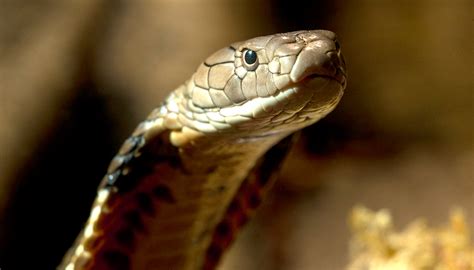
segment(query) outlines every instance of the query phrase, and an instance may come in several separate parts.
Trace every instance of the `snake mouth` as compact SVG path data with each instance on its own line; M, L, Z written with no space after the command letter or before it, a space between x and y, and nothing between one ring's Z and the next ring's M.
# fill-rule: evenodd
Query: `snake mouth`
M306 71L300 71L298 75L295 71L295 74L290 75L294 85L303 84L307 84L317 79L324 79L330 81L334 81L338 83L342 88L345 88L347 83L346 74L343 67L338 65L334 63L329 62L323 66L319 66L317 65L309 67Z
M321 78L334 81L341 85L341 87L345 88L347 82L346 75L341 72L336 73L338 74L333 75L323 74L319 74L317 73L311 74L303 78L300 82L306 83L311 81L317 79Z

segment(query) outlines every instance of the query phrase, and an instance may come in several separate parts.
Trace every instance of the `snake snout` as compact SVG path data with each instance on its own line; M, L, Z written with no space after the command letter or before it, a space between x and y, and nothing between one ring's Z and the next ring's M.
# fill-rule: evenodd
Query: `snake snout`
M346 80L344 60L341 53L339 44L335 39L323 37L321 35L315 36L308 36L301 37L306 44L298 56L290 74L290 78L294 83L299 82L308 78L319 77L327 77L338 81L341 85L345 86Z

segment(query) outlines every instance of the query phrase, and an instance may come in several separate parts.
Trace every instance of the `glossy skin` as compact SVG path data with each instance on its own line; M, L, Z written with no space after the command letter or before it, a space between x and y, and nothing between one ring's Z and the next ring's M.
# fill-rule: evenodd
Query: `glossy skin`
M330 31L301 31L260 37L233 44L214 53L201 64L191 79L171 93L162 106L155 109L124 144L112 162L101 185L88 222L62 263L60 269L214 269L223 253L231 243L236 233L257 206L274 177L272 170L280 165L287 147L276 144L291 133L315 122L332 111L342 96L346 84L345 67L335 35Z

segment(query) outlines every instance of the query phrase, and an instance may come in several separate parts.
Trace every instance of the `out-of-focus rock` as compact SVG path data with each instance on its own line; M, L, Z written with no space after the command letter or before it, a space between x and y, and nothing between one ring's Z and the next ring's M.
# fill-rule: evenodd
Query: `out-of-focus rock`
M424 219L418 219L407 225L400 233L395 230L391 215L388 210L381 210L374 212L362 206L353 208L349 221L352 232L352 239L350 245L351 261L346 269L351 270L404 270L408 269L415 270L433 269L452 270L467 270L474 269L474 246L471 239L471 233L463 212L459 209L453 210L450 216L449 224L438 228L430 228Z

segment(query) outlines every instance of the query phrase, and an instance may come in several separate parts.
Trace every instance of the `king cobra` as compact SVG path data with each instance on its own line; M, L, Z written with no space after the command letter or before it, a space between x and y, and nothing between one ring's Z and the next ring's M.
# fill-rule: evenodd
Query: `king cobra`
M302 128L314 123L332 111L342 97L346 84L345 65L335 33L323 30L315 30L269 35L234 43L214 53L203 62L189 80L175 90L141 123L124 143L112 161L100 185L87 222L58 269L74 270L83 269L159 269L176 270L215 269L221 257L231 244L239 230L253 214L268 191L291 144L293 134Z

